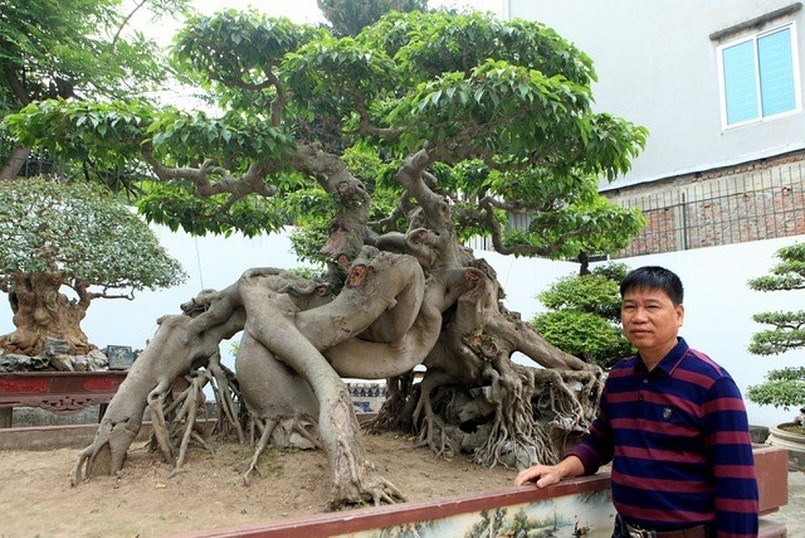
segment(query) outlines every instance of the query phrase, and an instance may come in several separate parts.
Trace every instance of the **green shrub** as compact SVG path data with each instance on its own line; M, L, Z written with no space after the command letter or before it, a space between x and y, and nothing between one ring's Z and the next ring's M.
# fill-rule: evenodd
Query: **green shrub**
M547 290L536 296L550 311L536 315L531 322L534 327L547 341L568 353L607 368L623 357L634 353L633 347L623 335L620 325L620 302L619 285L629 270L625 264L616 263L598 267L590 274L560 278Z
M758 355L773 355L805 347L805 311L801 310L794 312L765 312L754 315L753 320L773 327L759 331L753 335L749 348L750 353ZM762 383L748 388L747 395L748 399L761 405L771 405L788 410L792 406L798 408L805 406L805 367L770 370ZM751 289L759 291L784 291L805 290L805 243L798 243L793 245L779 249L774 256L782 261L770 269L770 274L749 280L748 285Z

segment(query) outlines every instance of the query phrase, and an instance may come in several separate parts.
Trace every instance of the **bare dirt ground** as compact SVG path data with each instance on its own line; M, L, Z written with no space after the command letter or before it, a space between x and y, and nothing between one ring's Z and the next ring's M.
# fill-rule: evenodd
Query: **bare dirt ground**
M329 494L329 476L325 454L320 451L285 451L271 450L262 456L259 467L263 476L253 476L248 487L243 484L242 476L252 456L252 448L231 443L214 445L215 455L193 448L182 473L172 476L170 467L163 463L140 442L135 442L129 450L127 463L119 477L96 477L72 489L68 483L80 449L65 448L48 451L0 451L0 538L103 537L147 538L262 524L281 519L325 512ZM484 469L460 459L449 461L435 459L429 450L415 447L412 440L393 434L363 437L369 456L384 476L400 488L412 502L494 490L509 487L515 475L515 470L502 468ZM805 536L805 472L790 472L788 477L789 503L767 518L788 525L788 536Z
M170 477L171 469L139 442L129 449L127 462L119 477L96 477L72 489L68 483L80 449L64 448L44 452L24 451L0 451L0 538L58 537L160 537L190 532L268 523L273 520L325 512L329 497L329 477L326 457L322 451L270 451L263 455L259 466L262 476L253 476L248 487L243 484L242 476L252 456L252 448L231 443L215 445L215 455L193 448L182 473ZM384 477L390 480L412 501L416 501L498 489L511 485L516 471L499 467L484 469L462 460L437 460L429 450L415 447L412 440L391 433L379 436L363 436L369 456Z

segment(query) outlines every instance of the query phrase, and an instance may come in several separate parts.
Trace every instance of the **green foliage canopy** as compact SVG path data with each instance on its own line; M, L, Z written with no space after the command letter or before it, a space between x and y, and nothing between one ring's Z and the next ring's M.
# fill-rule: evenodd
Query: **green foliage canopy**
M69 98L121 97L148 90L143 84L155 84L165 73L156 44L137 31L124 32L131 13L123 12L120 0L3 0L0 4L0 64L4 76L0 85L0 117L31 102L54 97ZM152 0L139 3L137 9L146 3L155 16L174 13L186 6L186 0Z
M362 29L375 23L385 14L391 11L408 12L417 10L424 11L427 7L427 0L317 0L317 5L331 25L333 34L339 36L353 36L358 34Z
M98 287L92 297L105 297L110 290L122 290L129 296L136 291L169 287L182 282L186 277L178 262L167 254L147 225L130 210L118 202L103 188L83 183L58 183L48 177L0 181L0 289L8 291L15 277L50 272L59 273L64 283L76 289Z
M557 280L546 290L537 295L538 299L550 310L535 316L531 323L546 340L564 351L607 368L622 358L634 353L633 347L623 335L619 322L621 298L619 292L619 284L627 274L628 268L625 264L615 263L597 267L590 274L564 277Z
M49 99L128 99L154 89L166 79L168 66L155 42L132 28L130 23L135 15L150 14L154 20L177 13L187 5L188 0L144 0L126 4L118 0L1 0L0 5L0 120L27 105ZM23 171L26 160L39 174L52 172L52 156L39 147L32 152L30 145L16 144L0 130L0 178L13 178ZM68 163L71 172L90 169L94 178L100 179L116 189L131 189L138 176L135 167L119 168L115 162L96 161L85 159Z
M46 101L31 105L5 121L5 127L19 142L74 158L104 161L111 158L147 165L161 192L139 206L148 219L196 233L225 233L237 228L248 235L274 231L286 223L316 228L309 237L325 237L333 219L349 206L336 186L345 173L361 179L368 193L367 226L379 233L405 229L412 199L400 182L398 173L416 157L434 190L449 201L458 238L477 233L491 236L496 250L504 254L563 258L580 252L610 252L623 247L645 222L637 210L619 208L598 195L598 178L612 179L625 172L646 141L645 129L606 113L593 113L591 88L595 75L590 59L550 29L536 22L501 21L482 14L390 13L353 37L336 38L324 31L251 12L225 11L209 17L194 17L175 38L174 57L185 79L195 81L223 110L219 115L168 108L156 110L140 103ZM514 231L508 222L513 215L527 215L530 225ZM311 215L304 206L324 195L331 200Z

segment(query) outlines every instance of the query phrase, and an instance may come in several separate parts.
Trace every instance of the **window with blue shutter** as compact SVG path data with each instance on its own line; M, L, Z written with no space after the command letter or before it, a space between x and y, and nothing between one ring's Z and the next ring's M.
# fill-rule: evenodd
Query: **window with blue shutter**
M760 89L762 104L762 116L767 116L795 109L794 79L793 74L790 29L787 28L781 31L757 39Z
M727 123L731 125L756 118L758 109L757 75L753 42L745 42L740 44L724 49L723 56L726 108L727 112Z
M721 60L723 83L724 111L726 118L726 125L730 126L791 111L797 108L797 93L792 39L793 35L791 25L768 33L754 35L743 41L721 48Z

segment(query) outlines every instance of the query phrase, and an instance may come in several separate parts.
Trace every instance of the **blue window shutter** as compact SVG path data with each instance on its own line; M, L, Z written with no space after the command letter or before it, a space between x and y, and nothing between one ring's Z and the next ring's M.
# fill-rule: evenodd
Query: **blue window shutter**
M794 80L792 68L792 57L790 33L790 28L762 37L758 39L758 49L762 110L764 116L785 112L795 108Z
M753 41L747 41L742 43L723 49L723 62L727 120L729 125L756 118L758 114L758 103L754 49Z

